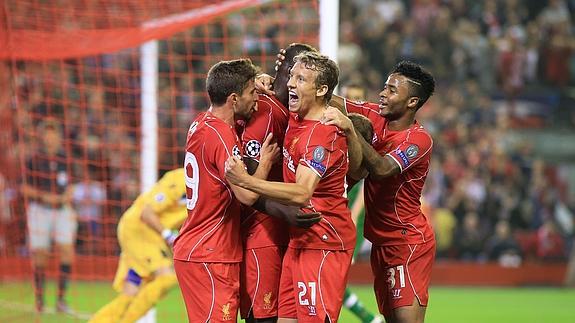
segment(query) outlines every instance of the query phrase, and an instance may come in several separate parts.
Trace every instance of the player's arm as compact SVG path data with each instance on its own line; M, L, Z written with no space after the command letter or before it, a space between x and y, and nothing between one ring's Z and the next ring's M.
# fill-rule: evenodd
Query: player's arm
M156 213L153 208L150 204L146 204L143 208L142 212L140 216L141 221L147 225L152 229L158 233L166 242L171 247L176 238L178 233L170 229L163 226L158 215Z
M226 177L229 182L256 193L266 198L274 199L281 203L303 207L307 206L320 179L320 177L308 167L298 167L296 171L296 183L273 182L260 179L250 175L246 172L243 162L236 157L233 156L228 159L226 166Z
M360 137L355 130L350 119L339 110L330 106L326 110L322 119L322 123L329 125L335 125L343 131L346 135L346 139L348 147L348 158L349 160L348 173L353 179L361 178L363 170L362 167L363 156L362 151L362 147L360 143Z
M362 138L358 138L362 147L363 161L362 165L366 168L369 173L371 177L377 180L385 178L399 174L401 171L399 164L391 157L387 155L382 156L368 143Z
M334 107L336 108L344 114L348 115L347 114L346 105L346 100L344 97L334 94L332 94L331 101L330 99L329 105Z
M270 133L262 145L261 152L260 162L253 176L256 179L262 180L267 177L273 163L279 156L279 149L276 143L271 143L272 136ZM257 192L239 186L235 183L228 180L228 182L237 199L243 204L250 206L256 202L260 196ZM240 161L243 170L248 176L244 163ZM226 170L229 163L231 156L226 163ZM238 160L236 157L233 157Z

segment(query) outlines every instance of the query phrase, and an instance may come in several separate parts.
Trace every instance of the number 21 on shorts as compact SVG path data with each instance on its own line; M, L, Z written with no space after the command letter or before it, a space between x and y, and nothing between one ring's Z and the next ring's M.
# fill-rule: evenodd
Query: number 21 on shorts
M314 306L316 305L316 282L308 282L307 287L305 283L305 282L298 281L298 285L299 295L298 293L299 304L305 306L311 305ZM308 294L309 291L309 296Z

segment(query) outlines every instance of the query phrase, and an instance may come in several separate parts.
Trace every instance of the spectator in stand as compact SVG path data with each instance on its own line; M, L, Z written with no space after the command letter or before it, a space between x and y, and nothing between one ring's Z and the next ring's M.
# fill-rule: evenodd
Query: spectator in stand
M478 214L474 212L469 212L464 216L462 225L456 230L453 244L456 248L455 253L458 259L469 261L476 261L481 259L483 249L484 237L483 231L481 228Z
M72 185L71 190L71 203L78 216L78 252L84 254L93 254L98 252L98 245L102 236L104 206L107 196L104 184L97 179L98 175L96 167L88 167L82 176L80 181Z
M500 220L496 225L494 235L489 238L486 242L484 251L490 261L496 261L501 265L507 267L517 267L521 265L522 259L522 251L517 241L513 237L511 228L506 220Z
M22 191L28 202L27 214L28 234L28 241L31 253L34 278L36 311L42 312L44 308L44 289L46 273L45 274L49 253L50 243L52 239L59 250L60 260L57 301L56 310L62 312L69 312L65 297L74 254L74 245L77 227L76 215L70 207L69 192L69 185L70 171L67 164L67 154L62 148L62 130L60 124L53 120L46 120L38 125L36 134L41 137L42 146L26 163L26 180L22 187Z

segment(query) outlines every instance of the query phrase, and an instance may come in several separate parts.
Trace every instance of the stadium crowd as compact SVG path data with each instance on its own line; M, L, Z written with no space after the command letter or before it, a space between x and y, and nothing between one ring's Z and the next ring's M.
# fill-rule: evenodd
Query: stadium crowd
M424 118L419 120L434 136L434 152L430 173L424 193L425 205L432 216L437 237L438 257L477 261L513 259L530 258L545 259L564 259L570 246L570 227L560 220L573 217L567 209L573 210L574 201L569 201L568 187L561 169L535 156L532 143L509 139L514 127L534 125L518 116L515 101L530 89L540 90L550 88L559 91L574 83L573 50L575 43L572 33L573 2L559 0L541 1L490 0L481 2L460 0L445 1L433 0L402 1L396 0L342 2L340 45L338 56L343 83L360 85L368 89L369 99L373 101L382 82L381 78L398 60L409 59L422 63L433 71L438 83L438 92L423 109ZM552 126L544 123L536 126Z
M432 133L435 145L431 168L424 194L424 206L432 217L437 237L438 257L475 261L500 260L515 262L518 258L566 260L573 234L562 220L575 210L575 201L568 200L569 192L560 169L535 156L530 143L509 140L510 129L521 124L515 112L515 101L530 87L564 89L575 81L575 39L572 34L575 5L572 1L460 0L368 1L341 1L341 40L338 60L341 70L341 84L357 84L367 89L368 98L374 101L384 81L382 77L400 60L409 59L423 64L433 72L438 82L438 92L423 109L421 123ZM22 63L15 67L22 77L16 81L18 97L0 97L0 104L8 106L17 102L22 109L16 114L10 109L2 109L3 141L19 143L0 157L0 208L3 230L25 230L21 199L18 192L18 176L21 164L38 146L37 120L48 115L64 120L64 147L78 163L72 178L76 188L97 183L86 203L93 203L85 219L103 224L99 240L113 239L118 218L138 194L138 134L138 76L134 71L136 51L128 50L120 53L50 65L35 63ZM174 81L173 74L210 66L202 61L185 61L190 51L201 50L213 54L223 49L216 42L202 49L177 46L184 42L175 36L173 46L162 45L160 67L166 78L159 82L160 145L167 148L161 156L160 165L165 170L177 165L183 140L178 134L183 134L195 110L205 106L205 97L189 95L188 87L202 91L201 86L183 76ZM189 32L196 37L221 34L222 25L215 24L206 29L195 28ZM0 231L0 244L25 246L24 235L10 236ZM495 109L496 98L503 98L505 109ZM276 52L280 44L266 44L269 52ZM35 81L34 75L50 76L41 83ZM83 74L77 64L81 61L85 70ZM96 251L79 249L87 253Z

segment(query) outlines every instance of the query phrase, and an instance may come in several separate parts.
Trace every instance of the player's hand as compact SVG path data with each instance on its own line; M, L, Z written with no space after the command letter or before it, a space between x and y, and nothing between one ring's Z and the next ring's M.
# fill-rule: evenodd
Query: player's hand
M248 175L245 165L238 157L234 156L230 156L225 164L225 175L226 179L229 183L240 186L239 185L241 182L243 177Z
M280 150L277 143L273 139L273 134L269 133L265 139L262 145L260 152L260 165L265 163L271 165L275 163L279 160L280 156Z
M286 217L286 221L291 225L296 226L302 228L308 228L320 221L322 217L320 212L316 212L310 207L306 207L304 208L300 208L296 210L291 214Z
M255 85L256 91L264 94L271 95L275 95L275 93L272 89L272 85L274 80L274 78L267 74L264 73L257 75L255 81Z
M177 231L173 231L169 229L164 229L161 233L162 238L163 238L168 245L168 246L173 247L174 242L176 239L178 235L178 233Z
M274 66L275 71L278 71L280 66L282 65L285 60L285 49L282 48L276 56L277 58L275 62L275 68Z
M346 133L353 131L353 125L350 119L345 115L338 109L334 107L329 106L324 112L323 116L320 120L321 123L327 125L334 125L336 126Z

